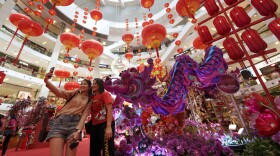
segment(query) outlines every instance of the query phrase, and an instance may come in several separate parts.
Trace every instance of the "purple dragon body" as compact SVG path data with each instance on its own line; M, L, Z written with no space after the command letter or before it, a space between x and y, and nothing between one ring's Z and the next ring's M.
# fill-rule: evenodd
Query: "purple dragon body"
M168 89L167 93L162 98L157 95L156 90L151 87L156 83L156 79L150 77L151 72L153 67L153 59L148 59L149 66L145 68L143 72L139 73L135 68L131 68L121 73L121 79L111 79L110 77L106 77L104 84L104 88L111 93L117 95L113 106L121 105L125 101L132 103L136 107L140 106L145 109L151 107L155 113L163 115L175 114L184 110L187 101L186 96L188 92L188 88L197 79L201 85L198 87L202 88L211 86L219 81L219 76L225 73L227 69L227 65L223 58L223 54L221 50L215 46L211 46L206 52L203 62L200 65L187 55L182 55L176 58L175 64L170 72L170 76L171 80Z

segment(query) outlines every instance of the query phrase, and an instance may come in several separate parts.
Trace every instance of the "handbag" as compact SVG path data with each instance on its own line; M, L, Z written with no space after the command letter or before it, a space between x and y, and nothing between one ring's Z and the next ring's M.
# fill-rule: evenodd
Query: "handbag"
M88 121L85 123L85 128L86 134L90 134L91 133L92 125L92 119Z

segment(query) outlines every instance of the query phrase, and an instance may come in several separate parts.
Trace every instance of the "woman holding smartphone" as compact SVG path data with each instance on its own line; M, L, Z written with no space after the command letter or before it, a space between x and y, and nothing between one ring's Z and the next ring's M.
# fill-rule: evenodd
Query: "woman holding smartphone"
M83 128L86 118L90 111L92 94L91 81L84 79L81 83L80 88L70 91L63 90L56 87L49 81L53 74L52 70L45 75L44 82L46 83L46 87L56 95L57 97L66 99L66 102L59 112L57 112L54 122L47 136L46 141L49 141L50 149L50 156L62 156L64 155L69 156L76 156L77 146L78 146L78 142L81 138L81 131ZM63 148L66 147L66 149ZM65 150L65 155L64 153Z

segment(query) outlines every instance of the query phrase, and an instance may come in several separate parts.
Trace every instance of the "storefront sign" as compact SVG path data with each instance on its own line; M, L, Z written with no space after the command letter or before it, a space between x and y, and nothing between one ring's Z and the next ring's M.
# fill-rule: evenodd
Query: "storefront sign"
M239 84L238 80L233 77L229 75L221 75L220 77L221 79L219 83L217 84L216 85L219 90L223 92L228 94L232 94L236 93L239 89L240 88L240 84Z

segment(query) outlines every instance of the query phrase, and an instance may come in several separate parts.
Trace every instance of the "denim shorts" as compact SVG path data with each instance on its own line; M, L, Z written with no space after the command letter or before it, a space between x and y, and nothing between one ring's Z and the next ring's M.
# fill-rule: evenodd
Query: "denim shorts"
M70 137L75 131L76 133L76 127L78 124L80 120L80 116L78 115L59 115L54 121L48 134L46 138L46 141L49 141L49 139L54 138L61 138L65 140L65 141L71 138Z

